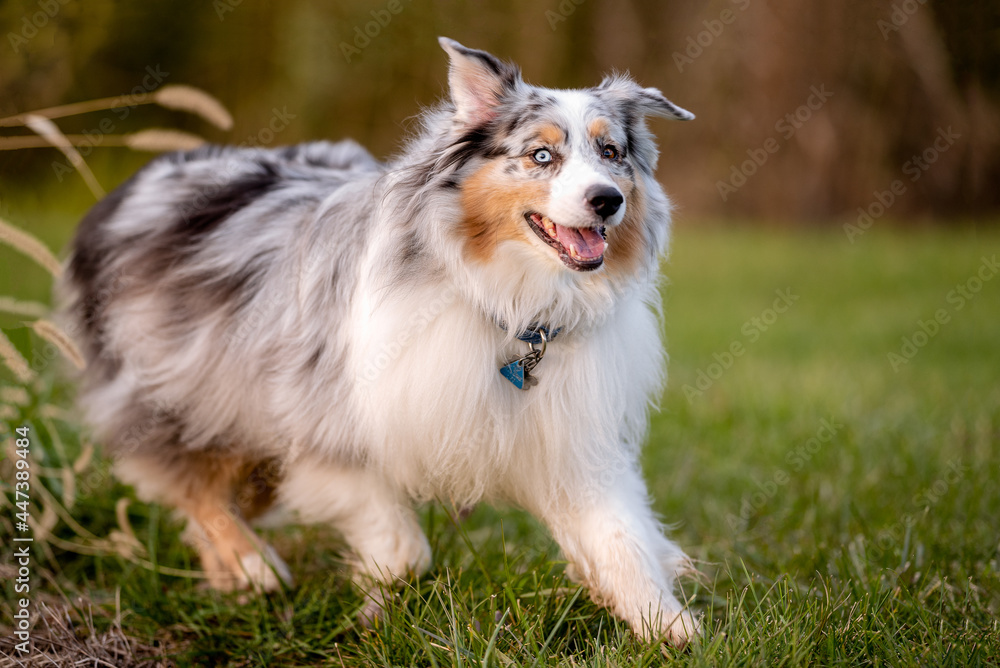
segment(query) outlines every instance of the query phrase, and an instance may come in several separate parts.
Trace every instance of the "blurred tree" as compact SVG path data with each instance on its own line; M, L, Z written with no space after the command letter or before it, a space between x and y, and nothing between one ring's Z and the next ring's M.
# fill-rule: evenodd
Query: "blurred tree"
M203 133L215 142L279 144L320 137L354 137L384 157L394 150L415 114L442 94L446 79L445 59L434 38L441 33L518 62L530 81L551 86L592 86L610 69L625 69L699 115L693 124L653 121L664 146L660 176L682 208L682 217L719 216L807 221L855 218L889 192L888 218L991 216L1000 206L1000 46L1000 4L994 0L893 0L802 3L795 0L699 0L675 4L654 0L505 0L477 3L370 0L257 2L250 0L86 0L13 0L0 4L0 114L127 92L140 85L147 67L162 67L171 83L190 83L214 93L233 111L237 125L231 133L216 132L185 116L143 108L142 125L161 124ZM0 151L0 197L11 197L18 188L52 186L49 151ZM135 156L107 161L109 185L136 166ZM95 119L82 118L66 130L86 129Z

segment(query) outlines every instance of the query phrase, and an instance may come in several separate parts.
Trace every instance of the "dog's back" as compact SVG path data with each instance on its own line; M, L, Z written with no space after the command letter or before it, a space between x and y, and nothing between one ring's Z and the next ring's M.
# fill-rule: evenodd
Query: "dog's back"
M371 186L382 168L360 145L349 141L339 143L319 142L271 150L211 146L157 158L95 206L80 224L63 287L68 325L82 345L87 360L82 404L106 445L114 449L160 451L179 442L194 450L226 436L244 440L243 447L255 448L247 426L268 417L275 398L260 396L277 388L272 378L276 339L281 339L282 366L297 352L309 366L334 362L337 352L325 347L328 332L313 332L293 315L321 307L332 313L343 311L353 280L368 226L363 224L371 207ZM318 294L303 288L306 282L336 280L338 290L321 291L328 303L288 305L299 294ZM261 402L245 403L254 386ZM138 425L145 425L141 438L129 437ZM226 397L239 395L243 401L229 402Z

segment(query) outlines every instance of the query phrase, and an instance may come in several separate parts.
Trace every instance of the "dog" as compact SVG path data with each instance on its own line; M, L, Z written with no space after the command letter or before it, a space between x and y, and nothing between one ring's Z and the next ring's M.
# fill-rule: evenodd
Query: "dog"
M674 595L675 580L692 566L652 512L638 462L651 408L665 381L658 294L659 260L668 243L671 203L653 176L659 154L645 117L691 120L693 115L624 75L612 75L588 90L555 90L527 84L515 65L441 37L448 56L450 98L422 114L420 128L393 161L381 163L354 141L317 142L272 149L211 146L157 157L85 215L73 240L61 292L67 326L78 335L86 360L78 400L86 420L115 461L115 473L143 499L172 506L188 519L186 531L214 588L268 591L292 582L288 568L249 526L278 509L300 522L332 524L347 542L356 583L375 601L394 583L427 571L432 557L413 505L435 499L464 509L480 502L514 504L532 513L549 528L569 561L568 574L644 639L682 645L698 632L699 621Z

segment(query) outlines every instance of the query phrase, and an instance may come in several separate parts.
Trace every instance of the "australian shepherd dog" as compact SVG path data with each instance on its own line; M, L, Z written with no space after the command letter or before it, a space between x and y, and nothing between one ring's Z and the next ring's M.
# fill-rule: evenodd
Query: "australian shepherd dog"
M412 506L433 499L462 510L482 501L513 504L529 511L549 528L569 561L569 575L644 638L685 644L699 624L672 591L677 577L691 565L652 511L638 461L651 407L663 387L665 357L660 335L658 263L668 241L670 202L654 178L658 152L644 117L694 118L659 93L618 74L583 90L553 90L526 84L516 66L442 37L450 62L450 98L421 115L421 128L396 159L383 164L353 141L311 143L272 149L210 146L156 158L87 213L78 230L61 288L67 325L78 336L87 360L79 398L87 420L115 462L116 473L142 497L180 510L212 586L268 591L292 582L288 567L250 527L266 513L335 526L349 546L355 581L377 606L392 584L428 570L432 554Z

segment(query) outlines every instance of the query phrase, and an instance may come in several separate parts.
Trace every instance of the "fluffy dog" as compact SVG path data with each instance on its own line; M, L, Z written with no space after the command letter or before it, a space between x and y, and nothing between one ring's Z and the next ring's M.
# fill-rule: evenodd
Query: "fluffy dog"
M664 384L664 354L659 333L658 260L668 241L670 203L653 176L658 154L644 117L694 118L655 90L616 75L586 90L552 90L526 84L517 67L447 39L440 40L450 59L450 99L422 115L422 129L395 160L382 164L354 142L318 142L270 150L211 146L155 159L91 210L79 226L62 289L71 330L79 334L88 362L79 399L90 424L116 461L116 472L143 497L176 507L189 519L188 532L215 587L269 590L292 578L283 562L247 525L274 505L304 521L334 524L352 550L358 584L377 597L380 585L425 572L432 556L411 504L436 498L464 508L481 501L515 503L549 526L578 578L595 598L645 638L685 643L698 623L672 593L676 577L690 565L651 511L637 461L651 406Z

